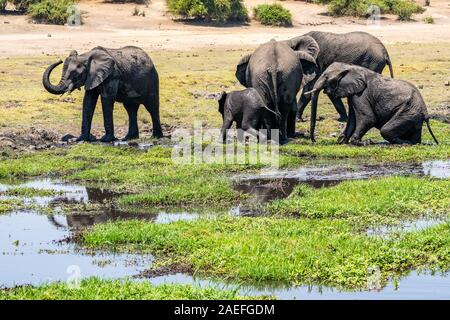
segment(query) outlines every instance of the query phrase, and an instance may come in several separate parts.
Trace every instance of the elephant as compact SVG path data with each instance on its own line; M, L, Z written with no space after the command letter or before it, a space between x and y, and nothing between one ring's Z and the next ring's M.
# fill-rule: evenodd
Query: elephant
M306 36L296 38L290 41L279 41L272 40L259 46L253 53L242 57L237 66L235 75L241 84L248 88L253 87L261 96L266 106L276 114L276 119L273 129L280 129L280 144L287 143L289 137L295 137L295 120L297 109L296 95L305 84L315 78L317 69L316 58L319 52L319 48L315 40L310 37Z
M392 64L387 50L379 39L365 32L352 32L343 34L339 34L324 32L313 31L303 35L311 37L316 41L319 47L319 53L316 60L319 69L315 79L306 85L298 101L298 119L302 120L303 113L311 99L310 95L304 93L313 89L316 79L334 62L340 62L362 66L381 74L386 65L389 65L390 74L392 78L394 77ZM347 121L347 114L342 100L335 96L329 95L328 96L340 116L338 120L343 122ZM290 40L295 41L296 37Z
M99 95L101 99L104 120L105 134L101 139L102 142L110 142L116 140L114 133L113 110L114 102L122 102L128 114L129 120L128 132L124 140L137 139L139 135L137 120L137 114L140 104L144 104L151 116L153 124L153 136L158 138L162 137L162 132L159 113L159 79L157 71L150 57L140 48L132 46L128 46L118 49L108 49L101 47L97 47L88 52L80 54L73 50L64 62L61 81L56 85L51 84L49 77L52 71L63 62L60 60L50 65L43 74L43 86L50 94L58 94L69 93L84 86L85 90L83 102L81 135L76 141L91 141L91 125L94 112Z
M317 96L322 89L327 93L342 98L347 97L349 106L349 119L343 132L339 138L338 142L360 145L362 137L373 127L379 129L383 138L393 144L416 144L421 142L422 126L424 121L427 125L428 129L436 144L438 142L431 129L425 103L418 89L409 82L390 78L363 67L335 62L319 77L312 91L307 93ZM311 140L315 141L314 135L315 125L316 106L312 105L311 129Z
M218 111L222 114L223 124L221 131L221 138L223 142L226 142L227 130L231 128L234 121L238 130L241 129L250 133L258 137L258 130L262 128L270 128L270 124L267 124L267 117L265 117L265 112L268 111L273 113L273 111L269 109L256 89L252 88L248 88L240 91L234 91L229 93L223 92L219 95L218 102L219 106Z

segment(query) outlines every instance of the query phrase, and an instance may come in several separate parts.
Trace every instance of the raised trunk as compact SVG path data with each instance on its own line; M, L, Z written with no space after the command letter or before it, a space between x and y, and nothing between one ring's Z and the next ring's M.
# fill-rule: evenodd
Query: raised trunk
M61 80L58 85L54 86L56 85L51 84L50 79L50 75L54 68L55 68L63 62L60 59L59 61L52 64L46 69L43 75L43 85L44 87L49 93L54 94L62 94L66 92L67 88L63 81Z

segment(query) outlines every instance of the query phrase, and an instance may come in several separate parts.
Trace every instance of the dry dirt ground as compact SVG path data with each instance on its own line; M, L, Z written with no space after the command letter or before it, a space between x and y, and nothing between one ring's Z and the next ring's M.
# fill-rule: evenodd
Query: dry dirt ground
M367 20L349 17L336 19L327 15L325 6L296 1L283 1L283 6L289 8L293 14L293 28L265 27L254 21L245 26L231 25L214 26L197 23L173 22L166 10L165 0L153 0L148 6L138 5L139 11L145 11L145 17L132 15L136 4L113 4L98 0L80 1L79 6L84 14L84 24L80 27L39 25L28 23L26 16L8 15L0 15L0 57L47 54L49 55L64 54L73 49L84 51L98 45L109 47L118 47L126 45L137 45L147 50L190 50L206 47L215 47L238 48L244 46L253 46L273 38L284 39L313 30L331 31L340 33L359 30L370 32L386 42L450 42L450 2L446 0L433 0L424 14L414 16L414 22L398 22L395 16L384 16L380 21L380 26L367 25ZM270 2L266 0L244 0L250 13L256 4ZM433 16L435 24L426 24L422 21L425 16Z

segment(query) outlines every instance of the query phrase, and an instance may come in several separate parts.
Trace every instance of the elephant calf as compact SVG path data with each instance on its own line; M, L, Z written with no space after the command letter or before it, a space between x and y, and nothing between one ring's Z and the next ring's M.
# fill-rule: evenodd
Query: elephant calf
M240 91L234 91L229 93L223 92L221 94L218 101L219 107L218 111L222 114L223 124L221 131L221 138L223 142L226 142L226 131L230 128L235 121L237 129L241 129L257 136L257 131L264 125L267 127L265 116L266 111L271 112L256 89L252 88L248 88Z
M349 109L349 119L346 127L339 139L339 143L347 143L360 144L363 136L373 127L378 128L384 139L394 144L415 144L421 142L422 128L423 122L426 122L429 131L435 142L438 143L431 129L426 106L422 97L417 88L408 82L386 77L363 67L341 63L333 63L318 79L311 93L317 96L322 89L329 95L334 95L341 98L348 97ZM311 140L314 141L314 134L316 118L316 106L313 105L311 120Z

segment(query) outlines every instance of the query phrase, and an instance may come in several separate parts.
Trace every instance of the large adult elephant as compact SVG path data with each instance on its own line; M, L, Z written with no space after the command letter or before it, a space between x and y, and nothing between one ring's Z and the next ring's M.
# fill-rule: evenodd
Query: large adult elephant
M302 120L303 112L311 99L311 95L304 94L313 89L315 83L322 73L334 62L339 62L361 66L381 74L387 64L389 67L391 78L394 78L392 64L387 50L379 39L365 32L355 32L340 34L325 32L312 31L304 35L313 38L319 46L319 53L316 60L319 68L316 78L305 86L298 102L298 117ZM327 94L339 115L339 121L347 121L347 114L342 100L338 97L331 94ZM296 37L290 41L295 41ZM317 100L313 101L313 103L317 103Z
M240 83L246 87L252 87L257 90L263 99L267 107L271 109L276 115L273 128L280 128L280 143L286 143L289 137L295 136L295 127L297 107L296 96L302 86L315 78L317 70L316 59L319 49L315 40L307 36L295 38L291 40L278 42L273 40L260 46L251 54L246 55L239 61L236 71L236 76Z
M157 71L151 59L142 49L133 46L129 46L118 49L108 49L101 47L97 47L88 52L79 55L73 50L64 62L61 80L57 85L51 84L49 77L54 68L63 63L61 60L50 65L43 74L43 85L48 92L54 94L61 94L85 87L85 93L83 101L82 122L81 134L77 141L91 141L90 133L92 120L96 104L100 95L101 99L104 120L105 134L100 141L109 142L115 140L114 132L113 109L115 101L123 103L129 117L129 130L124 140L139 138L139 133L137 121L137 114L140 104L144 105L151 115L153 124L153 136L162 137L159 113L159 80Z

